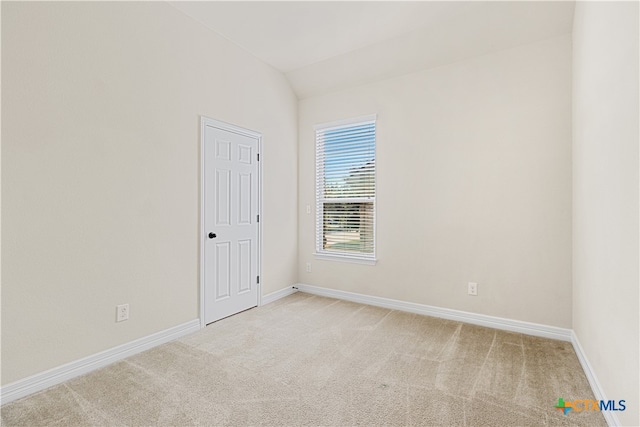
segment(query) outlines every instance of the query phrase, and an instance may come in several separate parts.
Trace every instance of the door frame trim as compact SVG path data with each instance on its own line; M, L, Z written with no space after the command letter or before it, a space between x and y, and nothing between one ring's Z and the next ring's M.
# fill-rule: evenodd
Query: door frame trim
M200 244L199 263L199 308L200 328L204 328L206 324L205 310L204 249L205 238L204 211L205 205L204 201L205 193L204 183L205 175L205 158L204 154L205 144L205 126L211 126L226 131L257 139L257 154L261 155L262 151L262 134L258 132L201 115L200 120L200 210L199 242ZM263 180L262 171L262 159L257 162L258 172L258 215L262 215L262 197L263 191L262 184ZM258 242L257 271L258 276L261 276L262 239L262 220L257 222L258 228L257 238ZM262 305L262 280L257 285L257 297L256 306Z

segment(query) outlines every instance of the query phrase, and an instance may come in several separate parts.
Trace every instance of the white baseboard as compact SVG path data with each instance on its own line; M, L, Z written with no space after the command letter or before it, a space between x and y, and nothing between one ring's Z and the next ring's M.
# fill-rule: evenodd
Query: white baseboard
M263 296L261 300L261 305L265 305L285 297L294 293L298 291L294 286L290 286Z
M197 331L201 329L199 319L191 321L153 334L87 357L62 365L4 386L0 389L0 402L4 404L45 389L71 379L103 367L122 359L152 348Z
M602 400L606 401L608 400L588 360L575 332L572 329L572 337L571 341L574 349L593 392L596 400ZM608 425L612 427L621 425L615 413L611 411L601 411Z
M303 284L297 284L296 287L302 292L360 303L408 312L441 318L525 334L567 341L572 341L572 330L551 326L479 314L457 310L426 305L379 297L325 288Z

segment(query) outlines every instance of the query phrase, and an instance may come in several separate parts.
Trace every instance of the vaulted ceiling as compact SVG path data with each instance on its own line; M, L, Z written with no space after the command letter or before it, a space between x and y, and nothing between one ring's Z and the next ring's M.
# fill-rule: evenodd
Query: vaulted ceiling
M406 2L383 1L333 2L300 1L280 2L263 1L257 2L191 2L173 1L173 6L285 74L299 98L303 98L429 68L571 32L574 3L561 1L549 2L420 1Z

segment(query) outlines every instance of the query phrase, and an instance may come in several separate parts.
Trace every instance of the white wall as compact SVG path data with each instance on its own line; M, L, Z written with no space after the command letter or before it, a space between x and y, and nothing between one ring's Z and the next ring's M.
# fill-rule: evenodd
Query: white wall
M306 284L568 328L571 322L571 39L567 35L368 85L302 100L299 109L299 281ZM314 124L378 113L377 178L377 265L369 266L314 259ZM479 283L479 297L467 296L468 281ZM312 262L313 273L305 273L306 262ZM312 214L305 214L306 205L312 205Z
M2 3L2 232L2 380L5 384L198 317L199 197L199 118L200 114L262 132L264 139L264 246L262 280L265 294L296 283L297 100L282 75L165 3ZM115 324L115 305L130 303L130 321Z
M578 2L575 9L573 39L573 185L574 189L573 204L573 327L608 399L627 400L627 410L616 415L624 425L640 426L639 407L639 299L639 127L638 2Z

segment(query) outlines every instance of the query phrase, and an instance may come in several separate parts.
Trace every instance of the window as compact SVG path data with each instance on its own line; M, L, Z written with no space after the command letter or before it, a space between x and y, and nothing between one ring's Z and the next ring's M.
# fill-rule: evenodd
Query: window
M375 261L375 209L376 183L375 174L376 116L369 116L347 121L316 126L316 254L349 259L359 259L371 262Z

